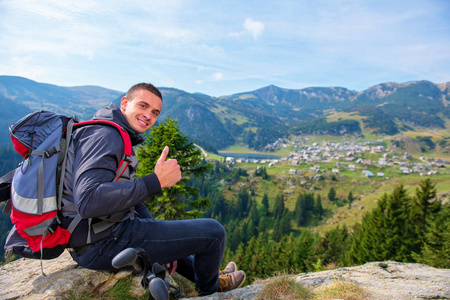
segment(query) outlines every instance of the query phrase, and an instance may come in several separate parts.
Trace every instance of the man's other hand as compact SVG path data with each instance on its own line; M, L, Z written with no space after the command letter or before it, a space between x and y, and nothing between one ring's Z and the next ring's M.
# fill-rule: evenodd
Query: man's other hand
M175 272L177 268L177 261L173 261L173 262L165 264L166 267L168 271L170 276L172 276Z
M159 180L162 189L163 188L170 187L174 185L181 180L181 174L180 167L175 159L170 159L166 160L169 151L169 147L165 146L160 157L157 162L155 166L155 172L154 172L157 176Z

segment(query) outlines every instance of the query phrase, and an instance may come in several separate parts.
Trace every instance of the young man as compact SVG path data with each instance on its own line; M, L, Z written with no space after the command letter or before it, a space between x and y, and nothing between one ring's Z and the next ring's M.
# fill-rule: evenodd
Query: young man
M219 272L224 250L225 232L223 226L213 219L202 219L171 221L158 220L153 218L143 203L151 195L161 192L162 188L171 187L181 179L180 167L175 159L167 159L169 148L165 147L155 167L154 173L138 178L133 178L137 165L137 159L133 152L129 167L117 182L113 182L118 164L122 158L124 149L119 132L114 128L102 125L93 125L77 129L73 135L73 141L69 148L64 186L63 205L63 224L68 225L78 212L83 219L74 231L69 242L73 259L80 265L87 268L101 270L114 270L111 264L112 258L125 248L142 248L147 252L152 262L168 265L172 275L175 270L183 276L194 282L199 292L206 295L219 291L227 291L241 286L245 280L245 272L236 270L235 263L229 263L224 271ZM129 134L133 145L143 143L141 135L153 126L162 108L162 96L159 90L151 84L142 83L133 86L121 100L120 108L112 103L95 114L93 118L112 121L122 126Z

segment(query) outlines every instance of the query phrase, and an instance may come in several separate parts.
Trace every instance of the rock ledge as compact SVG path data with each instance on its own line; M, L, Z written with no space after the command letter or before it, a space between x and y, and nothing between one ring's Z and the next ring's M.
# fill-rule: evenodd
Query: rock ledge
M103 294L110 290L120 279L130 276L131 272L126 271L115 273L89 270L79 267L71 258L69 254L66 252L57 259L43 262L44 270L47 276L41 274L40 260L20 259L0 267L0 299L64 299L70 296L75 296L84 292L89 293L95 292ZM384 262L372 262L361 266L341 268L328 271L292 275L296 281L312 287L322 286L337 278L351 281L363 287L369 292L372 299L450 299L450 269L438 269L421 264L388 261ZM256 299L270 278L227 293L217 293L206 297L189 299L217 300L228 299ZM144 294L144 290L140 285L140 278L134 276L133 293L137 296Z

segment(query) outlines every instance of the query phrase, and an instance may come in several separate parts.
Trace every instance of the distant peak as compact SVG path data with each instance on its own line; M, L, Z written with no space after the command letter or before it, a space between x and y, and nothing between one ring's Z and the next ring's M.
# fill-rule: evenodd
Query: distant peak
M255 92L262 91L266 91L281 90L281 88L277 86L273 85L269 85L264 87L263 87L259 89L255 90Z

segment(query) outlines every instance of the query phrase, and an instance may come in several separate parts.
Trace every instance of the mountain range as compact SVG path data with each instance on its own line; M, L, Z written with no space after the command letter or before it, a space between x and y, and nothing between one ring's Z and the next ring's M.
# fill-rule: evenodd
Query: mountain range
M267 145L282 137L301 134L347 134L360 135L363 130L382 135L394 135L403 131L426 130L430 131L445 129L450 118L450 82L438 84L423 80L403 83L382 83L361 91L350 90L343 87L311 87L300 89L286 89L272 85L252 91L218 97L214 97L199 93L190 93L173 88L160 87L163 97L163 110L158 121L171 117L177 121L182 132L195 142L212 151L238 143L257 150L267 149ZM0 145L9 144L8 126L27 113L43 109L70 115L77 115L81 121L90 119L95 111L110 102L118 104L125 92L94 86L65 87L33 81L22 77L8 76L0 76L0 105L5 108L0 111Z

